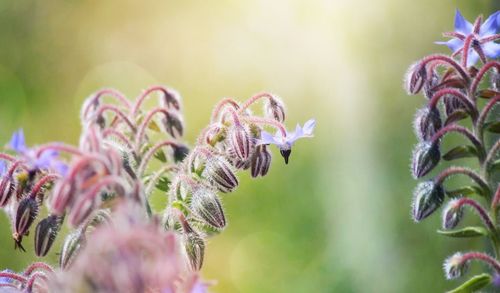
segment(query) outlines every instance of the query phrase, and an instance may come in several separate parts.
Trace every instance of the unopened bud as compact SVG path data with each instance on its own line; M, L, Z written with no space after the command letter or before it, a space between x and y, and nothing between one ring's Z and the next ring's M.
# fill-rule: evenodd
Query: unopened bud
M83 223L89 216L91 214L95 207L95 200L93 199L87 199L84 193L82 197L75 205L73 205L69 213L68 218L68 222L71 226L76 227Z
M30 227L37 216L39 211L39 207L38 203L36 199L31 197L24 197L19 203L16 214L15 225L15 231L19 236L26 235Z
M243 125L235 125L230 131L229 136L229 140L233 150L237 158L244 161L248 159L250 155L251 147L251 140L248 132Z
M282 123L285 119L285 109L284 104L281 99L275 96L272 96L274 97L268 99L266 103L264 105L264 109L267 116Z
M420 178L424 176L430 172L439 163L441 154L440 155L439 145L436 143L426 142L422 142L417 144L413 153L412 164L412 173L415 178Z
M443 266L446 278L449 279L455 279L460 277L466 273L468 269L469 265L469 261L465 260L462 253L458 252L453 255L447 258L445 261Z
M408 94L413 95L418 94L422 88L425 82L426 78L426 67L420 62L418 62L411 65L406 74L405 79L405 84Z
M180 110L181 98L180 94L175 90L173 89L168 88L164 88L162 92L163 94L160 100L160 105L163 107L170 108L171 106L175 108L176 110Z
M34 239L35 243L35 254L40 257L45 256L49 251L60 229L64 217L53 215L51 215L46 218L40 221L36 227Z
M203 176L212 182L220 191L225 193L230 192L238 185L238 180L235 175L233 169L229 163L223 158L219 156L215 156L208 158L205 169L203 172Z
M72 263L81 249L85 244L85 238L84 234L81 229L79 229L67 235L60 253L59 264L60 268L64 270L68 268Z
M172 136L174 138L178 138L182 137L184 128L183 123L181 116L177 113L172 111L169 111L167 115L163 119L162 121L166 132Z
M494 91L499 91L500 89L500 75L499 71L496 67L491 71L490 76L490 80L492 89L496 90Z
M414 122L414 126L415 132L418 138L422 141L428 141L432 138L435 133L441 129L442 125L440 114L439 110L437 108L433 108L425 107L425 108L418 110Z
M0 207L4 207L9 201L15 191L15 187L11 179L6 174L6 176L2 178L2 180L0 184Z
M459 201L461 200L459 199L450 200L446 207L443 211L442 227L447 230L455 228L463 217L463 210L462 206Z
M441 185L436 185L434 181L428 180L430 181L425 181L418 184L415 190L412 205L412 217L417 223L426 218L442 205L445 195L444 191Z
M265 145L260 145L258 146L257 146L256 150L252 158L251 165L251 173L252 177L265 176L267 173L269 169L271 161L271 153L267 150L267 146Z
M220 229L225 227L226 223L225 217L220 201L215 192L205 188L199 187L193 192L191 202L191 208L193 212L199 217L212 226Z
M180 231L182 228L181 222L179 221L178 214L180 212L171 207L167 207L164 212L163 219L163 225L166 231Z
M204 257L205 244L203 239L196 232L192 231L193 232L185 233L184 244L187 256L191 267L193 271L198 271L202 268Z
M242 160L236 157L231 157L231 164L237 169L245 170L249 168L250 168L251 164L251 160L250 159L246 160Z
M188 155L190 150L187 146L179 144L173 147L173 155L175 162L179 162L183 161L186 156Z
M424 94L424 95L427 99L431 99L435 92L435 88L439 83L440 79L438 74L437 74L436 70L433 70L431 74L424 82L423 90Z

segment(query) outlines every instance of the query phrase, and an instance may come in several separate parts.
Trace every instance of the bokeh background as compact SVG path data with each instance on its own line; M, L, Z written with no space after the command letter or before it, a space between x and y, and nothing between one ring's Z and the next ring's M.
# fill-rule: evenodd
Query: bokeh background
M447 52L446 48L432 43L441 39L441 32L452 30L454 12L458 7L470 21L478 14L488 15L500 7L494 0L461 1L409 0L334 0L156 1L0 0L0 144L4 144L16 128L23 127L30 145L52 140L77 143L80 129L78 116L80 105L84 98L101 87L114 87L133 97L148 85L163 84L176 88L183 96L187 130L186 141L191 142L209 119L211 108L220 98L228 96L244 99L259 91L270 91L281 96L288 106L288 127L315 116L317 120L316 138L298 142L286 167L276 151L269 176L255 181L241 172L241 187L223 199L230 224L225 232L209 241L203 277L219 281L213 292L441 292L459 283L444 280L441 265L444 258L457 250L484 248L483 241L450 240L435 234L441 219L436 215L418 225L412 222L409 215L411 194L415 184L408 171L409 157L415 140L411 126L414 111L423 103L423 97L407 97L402 88L402 76L411 62L431 52ZM31 249L26 253L14 251L6 216L0 215L0 266L20 270L35 257ZM57 256L54 248L48 260L55 263Z

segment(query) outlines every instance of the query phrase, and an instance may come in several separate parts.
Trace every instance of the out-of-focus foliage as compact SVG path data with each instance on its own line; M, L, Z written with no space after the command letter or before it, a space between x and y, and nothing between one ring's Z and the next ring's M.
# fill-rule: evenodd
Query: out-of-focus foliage
M412 224L409 214L409 203L414 184L409 171L407 158L415 141L411 128L414 110L422 101L406 96L401 87L403 74L410 62L437 50L447 50L432 43L442 39L440 32L450 30L455 8L460 8L465 17L472 18L479 14L489 15L496 8L492 1L375 0L251 1L6 1L0 1L0 143L6 142L12 131L22 126L31 145L52 139L76 143L80 130L78 111L83 98L101 87L115 87L132 96L151 84L168 84L183 94L188 137L191 141L208 121L212 105L223 96L245 98L262 89L282 96L288 106L288 114L295 122L317 117L316 138L296 147L289 165L282 163L277 152L268 176L250 184L250 176L241 178L241 188L224 199L229 226L223 234L210 242L204 270L205 279L218 279L217 292L439 292L454 286L444 280L440 261L452 251L485 247L483 242L467 243L438 237L433 233L440 220L436 215L419 225ZM9 231L0 230L0 266L20 270L35 256L31 246L26 254L14 250ZM6 218L1 215L0 227L5 227ZM55 249L48 259L57 260ZM158 206L164 203L158 195Z

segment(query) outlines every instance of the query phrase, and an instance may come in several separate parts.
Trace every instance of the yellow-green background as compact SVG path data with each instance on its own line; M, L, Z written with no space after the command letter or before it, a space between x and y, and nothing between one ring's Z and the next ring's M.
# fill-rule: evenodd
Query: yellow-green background
M432 52L447 52L447 48L432 43L443 38L439 34L452 29L455 8L459 7L469 20L481 13L487 16L496 9L494 1L376 0L338 0L154 1L0 0L0 144L6 143L14 129L23 127L30 145L53 139L77 144L79 133L79 107L84 98L101 87L114 87L133 97L148 85L163 84L176 88L183 96L188 143L208 121L212 106L221 98L228 96L244 99L259 91L270 91L281 96L287 105L288 128L313 117L317 119L316 138L298 142L286 167L276 150L269 176L253 181L248 174L240 173L241 184L237 191L223 198L229 225L224 233L210 240L202 273L205 278L219 280L213 292L441 292L459 283L444 280L441 266L443 258L458 250L484 248L484 241L449 240L435 234L440 218L436 215L418 225L410 220L410 199L415 183L408 170L409 156L415 140L411 126L414 111L424 102L422 97L408 97L402 89L402 77L410 62ZM31 247L26 254L14 249L6 219L3 214L0 218L0 266L20 270L34 257ZM48 260L54 263L57 249L53 249Z

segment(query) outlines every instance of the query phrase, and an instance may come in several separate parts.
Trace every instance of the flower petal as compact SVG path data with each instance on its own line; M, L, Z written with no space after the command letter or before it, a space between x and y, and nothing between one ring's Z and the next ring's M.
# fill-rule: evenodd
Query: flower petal
M259 139L257 144L259 145L264 144L272 144L278 145L282 144L278 141L276 139L273 135L265 131L261 131L261 138Z
M479 55L475 50L471 50L468 55L467 62L467 67L469 67L475 65L479 59ZM484 50L484 47L483 48Z
M464 43L462 40L455 38L445 42L434 42L437 44L441 45L445 45L449 47L452 51L454 53L461 49L463 47L463 43Z
M489 16L484 22L481 26L479 34L481 38L487 37L497 33L498 30L500 26L500 11L497 11Z
M7 169L7 165L5 161L1 160L0 161L0 176L1 176L6 173Z
M471 23L464 19L459 10L457 8L455 18L455 31L461 33L465 35L468 35L472 33L473 26Z
M303 130L304 135L311 136L312 136L315 127L316 121L315 123L315 119L311 119L304 123Z
M24 134L22 129L17 130L19 131L14 132L11 139L8 146L17 152L23 152L26 150L25 139Z
M500 57L500 44L492 42L489 42L484 44L483 43L482 47L484 54L488 57L494 59Z

